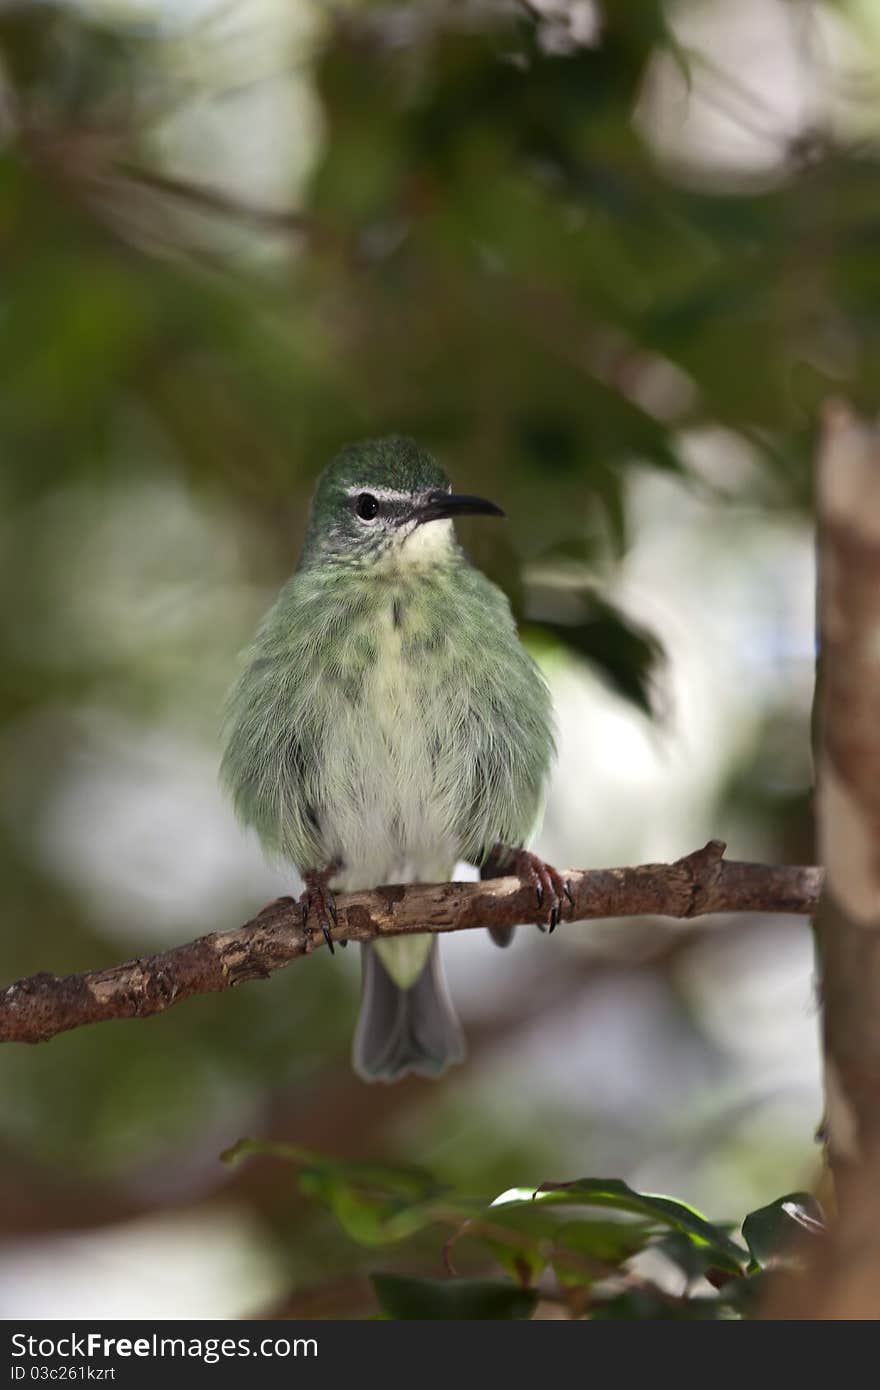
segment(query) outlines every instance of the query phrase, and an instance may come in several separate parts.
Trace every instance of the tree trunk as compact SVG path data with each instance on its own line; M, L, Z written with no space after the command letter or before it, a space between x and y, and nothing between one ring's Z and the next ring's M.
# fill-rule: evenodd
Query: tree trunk
M828 868L815 926L822 999L827 1151L838 1181L844 1178L849 1167L867 1162L880 1151L880 432L855 420L842 406L828 407L818 466L820 686L817 728L817 801L819 858Z
M780 1274L763 1313L767 1318L880 1318L880 428L857 421L842 404L827 406L817 468L819 665L815 733L819 861L826 866L824 885L814 923L822 1010L826 1153L834 1179L837 1214L827 1237L804 1245L805 1272Z

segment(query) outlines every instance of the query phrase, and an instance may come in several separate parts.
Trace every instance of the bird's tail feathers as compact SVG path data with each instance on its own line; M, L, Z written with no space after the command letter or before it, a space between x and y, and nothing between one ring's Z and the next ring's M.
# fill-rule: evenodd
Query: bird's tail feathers
M434 938L423 970L410 988L401 988L392 978L374 947L368 943L362 946L362 988L360 1012L353 1047L353 1068L364 1080L392 1082L409 1073L436 1078L449 1066L462 1060L465 1052L464 1036L449 996L440 958L438 940Z

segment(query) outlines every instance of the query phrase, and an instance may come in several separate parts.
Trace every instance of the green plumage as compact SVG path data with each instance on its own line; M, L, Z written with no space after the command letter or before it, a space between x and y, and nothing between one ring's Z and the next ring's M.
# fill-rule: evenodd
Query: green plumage
M496 843L519 847L531 835L539 816L553 745L550 697L538 669L519 641L507 598L466 560L446 519L412 523L410 513L418 499L448 492L448 481L429 457L408 441L394 440L359 446L340 455L319 483L301 564L264 620L229 700L222 775L241 819L255 828L266 850L304 871L339 863L332 885L346 892L383 883L448 878L458 858L479 864ZM399 987L410 988L426 966L431 937L382 942L382 960ZM384 514L364 523L354 509L368 487Z

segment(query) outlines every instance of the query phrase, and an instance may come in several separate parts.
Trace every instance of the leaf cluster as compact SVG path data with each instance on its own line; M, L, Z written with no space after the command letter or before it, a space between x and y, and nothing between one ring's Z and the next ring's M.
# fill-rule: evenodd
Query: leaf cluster
M797 1264L796 1238L815 1237L826 1228L822 1209L811 1193L790 1193L747 1215L737 1232L725 1223L712 1222L685 1201L636 1190L620 1179L585 1178L510 1189L492 1199L464 1196L443 1187L432 1175L416 1167L377 1162L343 1162L289 1145L247 1138L223 1155L231 1163L252 1156L271 1156L292 1164L300 1193L327 1209L351 1240L365 1247L394 1249L427 1229L446 1233L439 1253L446 1277L432 1277L401 1270L376 1269L370 1276L382 1316L397 1319L525 1319L548 1306L560 1307L570 1317L592 1319L737 1319L749 1316L759 1304L768 1271L777 1266ZM457 1263L464 1252L479 1272L459 1275Z

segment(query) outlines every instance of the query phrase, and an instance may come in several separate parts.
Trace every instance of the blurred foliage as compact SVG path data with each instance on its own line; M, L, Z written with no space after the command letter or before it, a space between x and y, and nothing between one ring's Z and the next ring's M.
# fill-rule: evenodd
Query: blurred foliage
M304 13L302 33L269 35L254 63L247 5L199 6L199 20L162 6L15 1L0 5L0 245L3 255L0 424L0 870L4 883L3 977L97 966L253 915L255 880L227 878L211 798L188 800L191 783L214 785L220 703L239 649L296 559L314 477L342 442L392 431L413 433L436 452L457 482L504 505L508 526L461 528L473 558L508 591L534 650L586 662L641 713L655 708L665 633L649 631L613 593L634 536L629 492L650 473L724 500L803 513L810 503L809 457L817 404L832 387L871 407L880 393L880 271L876 254L878 145L817 127L779 145L772 173L756 178L695 171L664 157L652 137L651 89L664 63L687 96L698 80L726 100L728 79L681 45L659 0L608 0L595 33L580 34L563 4L552 15L519 0L278 7ZM663 1117L591 1111L544 1094L503 1104L479 1068L527 1030L532 996L550 1023L566 989L588 989L603 967L570 952L549 985L534 978L507 1020L473 1029L466 1081L367 1092L347 1071L356 993L354 961L311 960L305 982L294 972L154 1018L67 1034L43 1049L3 1049L0 1218L4 1232L123 1222L168 1203L223 1194L255 1211L293 1286L353 1268L350 1240L289 1185L251 1178L250 1165L217 1178L215 1150L248 1127L364 1158L388 1138L403 1155L440 1150L465 1190L496 1190L511 1171L560 1171L561 1134L581 1151L648 1151ZM806 838L803 758L786 755L783 780L775 779L789 708L774 713L750 769L731 772L730 802L782 843L788 808L797 803L796 858ZM238 122L240 92L291 80L308 96L310 120ZM699 472L687 441L721 426L752 467L729 478ZM703 1024L670 981L675 952L655 943L631 959L656 962L672 1021L692 1044ZM697 1258L697 1235L652 1211L628 1212L645 1240ZM186 839L193 880L163 884L162 839ZM593 1214L581 1221L597 1258L620 1262L617 1235ZM117 891L121 880L166 888L165 919ZM249 166L275 145L275 192L261 192ZM113 819L127 790L139 833L118 843ZM396 1220L436 1194L403 1188L390 1203ZM705 1032L701 1080L712 1083L722 1046ZM339 1207L332 1171L318 1165L312 1193ZM695 1107L683 1143L719 1119ZM434 1258L427 1231L413 1231L414 1260ZM385 1212L351 1208L384 1239ZM241 122L236 157L226 164L224 142ZM549 1195L527 1209L555 1221Z
M507 1190L493 1200L463 1198L418 1169L392 1164L340 1162L290 1146L245 1138L223 1156L231 1162L262 1153L294 1164L299 1190L326 1206L350 1238L369 1247L394 1245L437 1225L451 1231L441 1251L447 1276L444 1280L384 1271L370 1276L384 1316L407 1319L518 1319L531 1317L540 1304L560 1306L566 1316L596 1319L713 1319L745 1317L759 1305L765 1272L781 1265L797 1269L799 1256L792 1242L825 1231L823 1209L810 1193L791 1193L746 1216L738 1240L724 1226L708 1221L691 1206L666 1196L637 1192L619 1179L586 1179ZM466 1246L476 1247L482 1264L489 1258L508 1277L459 1277L453 1265ZM636 1261L650 1253L655 1264L642 1270Z
M326 130L302 204L289 216L166 174L155 163L163 117L194 95L174 69L173 37L144 23L100 22L67 5L5 5L0 18L6 137L0 167L6 270L0 430L9 505L70 481L144 468L138 449L119 448L135 423L158 438L189 485L214 489L274 529L277 549L266 558L273 578L290 567L313 475L344 440L391 430L413 432L438 450L456 474L504 500L511 517L511 543L487 533L476 540L477 558L524 606L522 568L531 561L575 545L586 577L601 574L626 541L624 482L632 464L681 471L681 431L707 421L729 425L766 460L768 489L780 497L808 498L807 450L817 401L842 374L851 396L876 399L880 356L874 305L880 292L873 255L875 153L840 149L817 134L807 150L792 148L776 186L758 191L695 189L669 178L632 120L650 66L664 50L687 72L657 0L610 5L597 43L553 42L552 24L524 5L369 6L328 17L313 65ZM558 639L608 672L616 688L645 704L649 650L619 611L546 626ZM257 229L287 243L270 264L250 262L232 233ZM35 564L13 552L4 591L29 594L45 601ZM656 403L650 382L674 369L678 387ZM15 671L20 688L40 672Z

